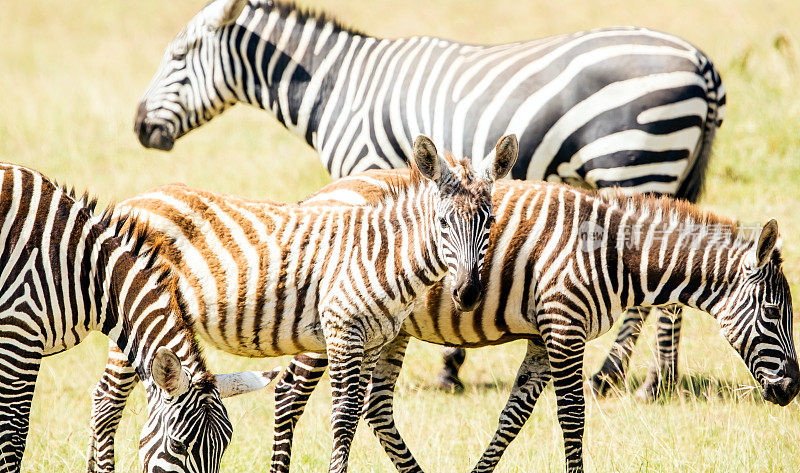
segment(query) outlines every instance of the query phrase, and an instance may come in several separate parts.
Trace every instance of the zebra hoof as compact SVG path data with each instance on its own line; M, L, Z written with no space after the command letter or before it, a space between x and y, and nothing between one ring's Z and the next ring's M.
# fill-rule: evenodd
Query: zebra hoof
M615 378L607 375L602 372L598 372L587 381L589 388L594 395L600 397L606 396L610 394L613 388L617 387L619 383Z
M464 389L464 385L462 381L456 376L452 376L445 373L441 373L437 378L436 382L439 389L451 392L462 392Z
M656 383L649 383L645 382L635 391L634 396L637 401L644 403L650 403L655 402L658 398L661 391L658 387Z

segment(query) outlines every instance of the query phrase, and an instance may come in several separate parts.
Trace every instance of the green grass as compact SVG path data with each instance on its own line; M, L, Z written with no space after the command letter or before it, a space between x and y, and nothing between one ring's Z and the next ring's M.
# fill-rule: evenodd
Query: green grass
M177 181L217 191L288 200L300 199L329 181L314 152L263 112L239 106L178 142L170 155L140 148L131 129L135 105L158 65L164 46L204 2L173 1L103 2L4 2L0 16L0 160L29 165L62 182L97 193L105 203L127 197L156 185ZM485 3L450 0L396 2L387 0L326 2L316 0L308 5L323 6L347 23L381 36L436 35L472 42L504 42L609 25L634 24L673 32L702 47L720 68L728 91L729 111L716 143L703 206L750 223L776 216L785 239L785 269L796 295L800 285L800 132L800 3L784 0L668 0L664 2L579 0L563 2L505 0ZM752 391L753 382L740 360L719 335L715 323L702 313L690 312L686 317L680 364L685 392L656 405L638 404L629 393L588 402L586 460L589 472L685 472L800 471L800 409L796 400L786 409L765 404ZM488 441L525 348L519 344L473 351L463 371L469 390L458 396L441 393L430 387L439 365L438 347L413 342L398 386L397 411L399 425L426 471L468 471ZM105 339L96 334L80 347L45 360L39 379L23 471L79 471L84 468L90 393L105 361ZM223 465L226 472L267 471L271 437L272 393L265 392L227 401L236 433ZM561 471L563 455L552 390L548 388L519 439L511 446L498 471ZM331 394L323 382L298 429L294 471L325 471L331 443L328 421ZM137 470L136 445L145 410L142 391L135 391L118 436L118 470ZM358 431L351 462L353 471L394 471L369 431L364 427ZM284 359L243 360L208 349L209 366L225 370L265 368L288 362ZM648 326L633 361L634 384L643 378L651 355L652 327ZM608 335L590 346L586 370L596 370L611 340Z

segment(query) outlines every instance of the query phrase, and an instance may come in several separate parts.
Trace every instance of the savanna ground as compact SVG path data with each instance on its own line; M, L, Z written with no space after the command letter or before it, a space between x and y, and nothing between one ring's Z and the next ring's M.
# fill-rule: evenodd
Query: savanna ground
M171 155L140 148L131 129L135 105L158 65L164 46L204 2L196 1L85 2L72 0L14 2L3 0L0 11L0 160L28 165L70 185L90 190L106 202L125 198L159 184L178 181L204 188L256 197L298 200L329 181L314 152L263 112L240 106L178 142ZM634 24L675 33L700 46L720 68L728 91L728 114L717 140L702 205L750 223L777 217L785 242L785 269L797 298L800 287L800 100L800 2L787 0L539 1L466 2L451 0L393 2L389 0L324 2L315 0L308 5L325 8L345 22L378 36L435 35L472 42L505 42L603 26ZM606 399L587 401L586 465L589 471L737 472L748 471L800 471L800 407L797 400L784 409L763 403L744 365L718 333L715 323L707 315L691 311L685 319L680 364L683 392L659 404L637 404L628 390ZM398 389L397 406L399 425L426 471L469 471L488 441L525 348L520 344L472 351L462 372L468 387L463 395L449 395L431 386L439 364L439 347L412 342ZM84 470L90 393L105 361L105 338L94 335L80 347L45 360L38 382L23 470L33 472ZM272 429L271 391L227 401L236 433L222 465L227 472L267 471ZM562 471L561 438L552 388L546 390L526 428L504 457L498 471ZM325 471L331 443L329 425L330 391L323 382L299 427L294 457L294 471ZM143 393L136 389L117 438L119 471L137 470L137 436L146 413ZM367 428L361 426L350 462L353 471L394 471ZM263 369L288 362L284 359L246 360L208 349L209 366L218 370ZM649 324L633 359L631 387L641 382L651 355L653 324ZM586 370L595 371L612 338L608 335L590 345Z

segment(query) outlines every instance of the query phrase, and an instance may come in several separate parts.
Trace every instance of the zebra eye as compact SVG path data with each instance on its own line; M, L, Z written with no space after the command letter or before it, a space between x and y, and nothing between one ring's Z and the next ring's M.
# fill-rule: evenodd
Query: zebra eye
M170 449L176 454L185 456L188 452L186 445L181 441L174 438L170 437L169 441L170 443Z
M487 219L486 222L486 226L487 228L492 226L495 223L496 219L494 215L490 215Z
M444 228L448 228L448 223L446 218L444 217L442 217L439 219L441 227L444 229Z
M764 315L767 319L776 320L780 319L780 311L777 305L769 304L764 304L763 311Z

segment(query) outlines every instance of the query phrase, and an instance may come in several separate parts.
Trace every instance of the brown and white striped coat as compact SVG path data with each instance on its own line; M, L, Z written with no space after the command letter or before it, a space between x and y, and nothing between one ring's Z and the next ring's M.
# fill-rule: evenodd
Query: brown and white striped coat
M384 350L375 371L367 418L402 471L420 471L393 426L390 395L402 362L403 351L409 335L436 343L477 346L522 338L530 340L529 351L522 366L509 403L501 419L500 431L477 469L491 470L511 437L520 429L545 383L554 376L544 343L544 332L553 341L577 329L576 348L579 352L583 342L608 329L621 309L630 305L663 303L665 291L679 280L670 276L660 290L636 291L634 281L615 277L616 272L603 272L620 261L649 259L655 247L629 247L612 245L620 220L641 222L641 228L671 236L660 241L666 248L675 245L668 258L644 269L655 275L680 275L680 266L671 266L673 259L686 265L690 248L676 244L679 233L671 221L694 222L702 228L718 228L727 239L717 240L708 234L709 245L693 249L714 254L729 253L740 260L753 252L754 243L733 233L730 221L701 214L691 206L652 199L609 201L595 195L552 184L501 181L495 184L494 205L498 224L494 227L483 273L488 290L485 302L473 312L458 312L449 300L447 286L435 285L405 322L398 338ZM767 334L785 361L764 371L759 354L739 341L732 343L746 358L757 379L775 393L771 398L783 402L796 388L796 363L790 335L791 299L778 263L773 260L757 271L744 264L726 269L732 274L765 271L774 285L752 307L742 309L738 327L761 330L763 300L770 298L781 310L781 335ZM291 430L324 366L317 358L299 357L276 389L278 396L273 472L287 470ZM330 205L334 200L362 205L378 202L388 187L387 176L397 180L397 174L374 171L361 176L341 179L305 201L304 205ZM562 325L537 314L550 298L558 299L566 275L586 285L571 284L578 295L567 302L584 301L581 310L564 318ZM560 405L571 399L560 411L565 420L582 413L582 398L563 395L564 384L573 389L580 384L580 365L572 352L571 363L561 363L556 378L561 385ZM581 242L580 223L595 222L606 239L605 247L616 251L581 253L574 248ZM578 459L582 420L565 431L572 465ZM690 273L712 274L725 268L705 262L702 270ZM712 279L692 279L684 289L694 284L705 284ZM734 319L720 310L715 314L723 322ZM728 294L717 291L713 300L722 301ZM766 233L775 236L770 225ZM701 301L687 301L699 307ZM602 265L591 262L598 258Z
M334 451L331 461L332 471L344 471L366 384L380 347L394 339L417 297L449 272L455 282L452 298L463 308L472 308L482 297L479 277L492 220L491 183L508 172L517 154L516 139L512 136L499 141L495 157L477 175L467 160L440 159L430 140L420 138L415 145L415 169L410 176L406 171L396 171L396 180L387 175L387 186L373 206L303 206L251 200L206 192L179 185L164 186L120 204L139 218L143 218L166 239L164 255L180 276L179 292L191 314L195 314L194 327L205 340L230 353L254 357L283 355L312 351L326 353L331 362L331 379L334 396ZM93 449L102 453L94 471L113 470L113 432L119 419L119 410L135 381L134 372L109 368L94 393Z
M583 398L582 383L583 345L607 330L625 308L678 302L707 311L719 320L723 333L745 361L769 400L784 405L800 390L800 375L793 341L791 296L781 266L776 222L767 223L756 242L740 234L734 222L700 211L693 205L665 199L613 195L604 197L553 184L504 181L495 185L494 203L497 222L492 233L484 273L486 297L474 312L459 312L445 297L448 282L433 287L418 303L397 339L384 349L374 373L365 415L400 472L421 472L395 427L392 410L392 394L409 337L456 346L481 346L528 338L528 350L493 439L474 471L493 471L504 450L528 418L539 394L551 378L555 381L559 418L564 432L568 471L582 471ZM276 390L276 425L272 471L288 471L292 429L325 365L325 359L305 356L297 357ZM373 201L375 191L384 185L380 172L339 180L305 202L309 203L341 200L356 203Z

